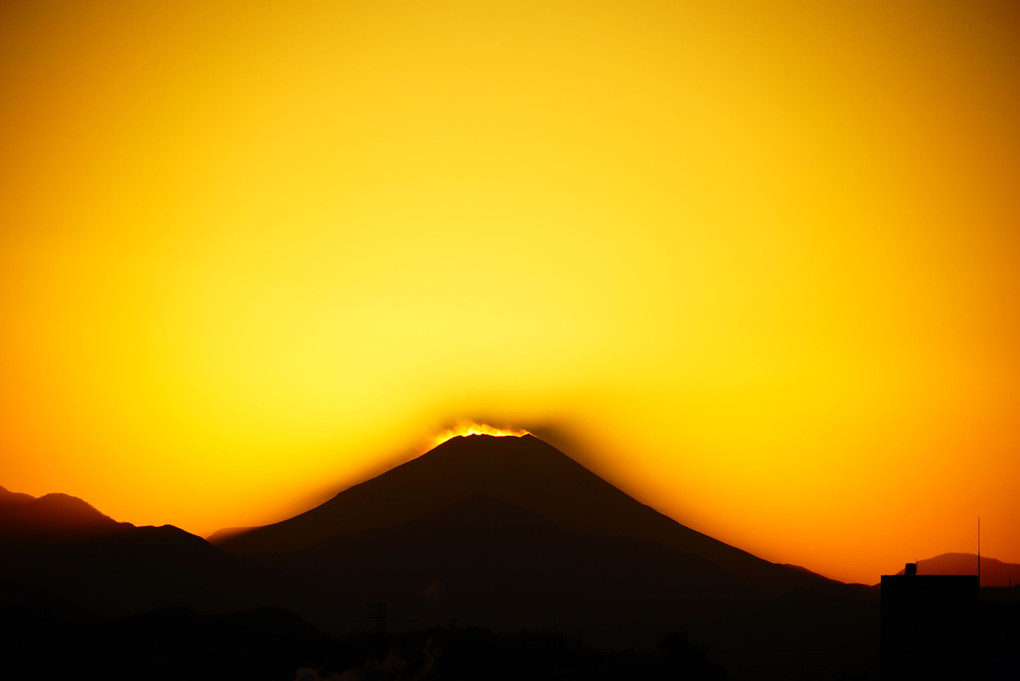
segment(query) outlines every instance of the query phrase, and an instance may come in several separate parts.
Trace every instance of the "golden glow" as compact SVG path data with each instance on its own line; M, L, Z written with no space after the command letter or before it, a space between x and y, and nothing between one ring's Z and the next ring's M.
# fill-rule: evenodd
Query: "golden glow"
M430 439L424 450L425 452L455 437L474 435L487 435L499 437L521 437L532 434L526 430L510 427L497 427L487 424L464 420L466 421L459 421L454 425L441 431Z
M460 417L521 425L564 449L628 492L696 529L774 561L798 563L836 578L871 581L911 559L974 548L974 519L981 515L985 554L1020 563L1015 480L1020 479L1020 235L1016 191L1020 184L1020 23L1017 2L899 2L530 0L502 3L437 0L168 3L50 1L2 3L0 19L0 486L37 495L56 490L80 496L119 521L177 524L195 533L275 521L412 456L423 436Z

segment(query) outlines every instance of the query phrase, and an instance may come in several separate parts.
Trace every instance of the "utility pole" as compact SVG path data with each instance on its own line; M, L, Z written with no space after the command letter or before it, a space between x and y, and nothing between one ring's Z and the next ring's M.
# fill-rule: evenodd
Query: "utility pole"
M980 517L978 517L978 554L978 569L977 573L978 579L978 583L979 589L981 584L981 538Z

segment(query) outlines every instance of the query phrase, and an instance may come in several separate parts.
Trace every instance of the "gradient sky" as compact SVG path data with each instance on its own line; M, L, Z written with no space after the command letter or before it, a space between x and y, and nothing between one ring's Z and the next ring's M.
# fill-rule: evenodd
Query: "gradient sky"
M872 582L918 557L975 549L979 515L984 554L1020 563L1020 209L1020 6L1012 2L468 2L121 2L4 2L0 22L0 486L37 495L56 490L81 496L117 519L142 524L172 523L197 533L278 520L415 454L438 427L464 417L532 429L634 496L694 528L771 560L796 563L839 579Z

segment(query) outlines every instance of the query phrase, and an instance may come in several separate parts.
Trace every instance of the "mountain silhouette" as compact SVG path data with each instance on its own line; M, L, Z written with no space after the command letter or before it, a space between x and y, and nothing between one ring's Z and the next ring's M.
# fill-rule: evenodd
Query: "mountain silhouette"
M12 603L13 613L43 610L85 622L130 617L156 609L185 608L203 615L282 607L333 637L377 626L404 633L459 623L509 635L525 630L561 633L607 650L650 650L670 632L687 632L694 646L706 646L714 662L737 668L746 679L788 675L798 669L819 677L850 669L867 671L877 658L878 589L842 584L797 567L771 563L686 527L634 499L536 437L455 437L420 457L340 493L312 510L271 526L217 533L209 542L174 527L139 527L110 518L80 499L58 494L35 499L2 490L0 499L0 605Z
M924 575L978 575L978 555L970 553L944 553L932 558L920 560L917 564L917 574ZM1020 564L1003 562L983 555L980 560L981 564L981 586L1004 587L1020 584ZM898 574L904 574L901 569Z
M332 539L412 521L471 496L483 496L533 512L566 531L653 542L705 560L734 575L753 582L760 589L776 592L803 586L822 588L833 582L806 570L770 563L682 525L634 499L535 436L509 437L473 435L453 438L425 454L367 482L352 487L314 509L279 523L249 530L230 530L210 536L210 541L231 552L243 554L268 554L294 552Z
M391 613L401 613L394 627L458 621L508 631L528 629L562 631L600 645L639 646L653 643L671 630L686 630L721 658L754 660L741 664L747 673L755 663L763 674L804 664L805 646L809 646L816 670L829 663L876 655L877 590L857 585L844 585L798 567L771 563L686 527L634 499L538 438L473 435L454 438L417 458L343 492L310 511L266 527L217 533L209 539L225 550L255 558L263 564L293 574L346 603L387 602Z

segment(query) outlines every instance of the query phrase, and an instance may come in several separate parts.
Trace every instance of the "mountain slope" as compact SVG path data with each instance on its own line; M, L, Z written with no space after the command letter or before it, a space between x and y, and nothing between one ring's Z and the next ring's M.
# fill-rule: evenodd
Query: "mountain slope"
M386 602L405 619L439 624L454 619L513 631L526 628L561 629L619 645L654 636L643 636L643 632L671 630L700 617L764 599L760 592L701 557L678 552L661 545L621 536L591 535L567 531L532 511L482 495L471 495L414 521L327 540L309 548L262 558L267 563L289 571L332 592L342 601Z

